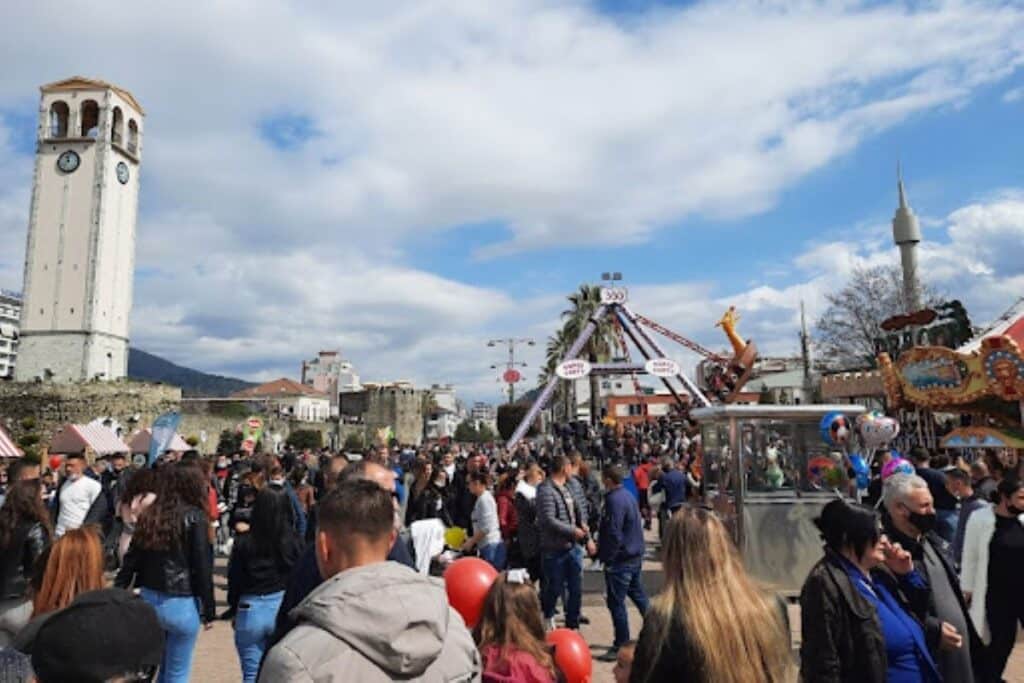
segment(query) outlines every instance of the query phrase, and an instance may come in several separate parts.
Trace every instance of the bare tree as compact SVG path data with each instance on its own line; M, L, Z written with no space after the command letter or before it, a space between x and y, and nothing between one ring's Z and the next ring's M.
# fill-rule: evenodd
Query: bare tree
M902 286L902 269L898 266L879 266L870 268L858 268L854 270L848 283L841 290L825 295L829 306L816 324L816 339L819 351L824 358L845 367L875 366L875 338L882 334L879 324L892 316L908 312ZM921 284L921 298L927 308L940 302L940 294L927 285Z

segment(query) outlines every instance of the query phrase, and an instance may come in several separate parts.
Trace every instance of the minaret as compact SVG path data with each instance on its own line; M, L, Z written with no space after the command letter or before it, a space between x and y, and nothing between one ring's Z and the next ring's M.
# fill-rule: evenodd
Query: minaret
M917 218L907 202L899 163L897 169L899 205L892 221L894 242L900 248L903 278L903 290L905 304L909 313L920 310L923 306L920 297L920 289L917 271L917 246L921 239L921 233Z

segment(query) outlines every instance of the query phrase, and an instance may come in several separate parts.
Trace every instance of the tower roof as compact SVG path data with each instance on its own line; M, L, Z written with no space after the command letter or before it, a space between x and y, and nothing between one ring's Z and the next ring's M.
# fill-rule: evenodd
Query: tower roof
M130 104L141 114L146 114L140 104L130 92L106 81L78 76L74 76L41 86L40 91L44 93L53 92L84 90L109 89L115 92Z
M921 242L922 237L918 221L907 201L900 165L897 164L897 179L898 199L899 203L892 221L894 242L898 245Z

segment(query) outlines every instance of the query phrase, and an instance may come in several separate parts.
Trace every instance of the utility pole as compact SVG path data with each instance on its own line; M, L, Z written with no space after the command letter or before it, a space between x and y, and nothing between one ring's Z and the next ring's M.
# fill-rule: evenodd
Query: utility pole
M508 358L504 365L505 370L501 378L508 386L509 403L513 403L515 395L515 383L521 380L521 373L515 368L522 367L527 367L527 363L515 360L515 348L517 344L521 345L524 344L531 346L535 345L535 341L530 338L516 338L510 337L489 340L487 344L488 347L495 347L501 345L507 346L508 352ZM500 369L499 364L493 364L490 369Z

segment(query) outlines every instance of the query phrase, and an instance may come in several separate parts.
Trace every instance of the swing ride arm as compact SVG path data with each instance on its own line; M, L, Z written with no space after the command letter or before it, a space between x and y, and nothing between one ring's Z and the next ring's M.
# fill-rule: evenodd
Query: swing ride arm
M728 364L729 360L714 352L679 334L674 332L652 320L634 312L631 312L633 317L640 323L683 346L709 359L719 363Z

